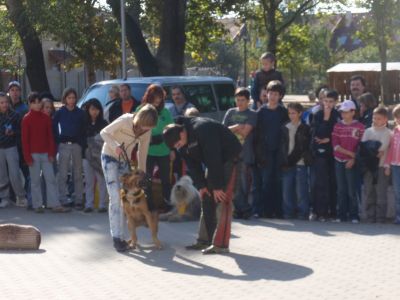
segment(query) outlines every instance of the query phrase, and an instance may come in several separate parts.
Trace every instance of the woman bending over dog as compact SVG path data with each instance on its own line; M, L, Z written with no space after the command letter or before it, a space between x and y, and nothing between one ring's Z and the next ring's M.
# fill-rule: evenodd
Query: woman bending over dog
M126 251L129 247L125 239L127 236L127 225L120 199L120 176L129 171L129 165L127 161L122 158L125 150L130 160L130 155L134 147L138 145L137 157L139 169L146 171L146 162L151 136L151 129L156 126L158 119L158 114L154 106L147 104L139 112L132 114L128 113L121 116L103 129L100 133L104 141L101 157L103 170L108 192L110 198L109 213L110 229L113 240L114 247L117 251L122 252Z

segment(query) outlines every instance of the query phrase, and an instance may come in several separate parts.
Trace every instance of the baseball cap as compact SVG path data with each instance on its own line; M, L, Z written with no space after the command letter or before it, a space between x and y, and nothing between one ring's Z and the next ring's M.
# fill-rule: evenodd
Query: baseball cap
M8 88L7 90L9 91L12 87L17 86L15 87L21 88L21 86L19 82L17 81L11 81L10 83L9 81Z
M345 100L341 105L340 104L339 111L342 111L347 112L352 110L356 110L356 108L354 102L351 100Z

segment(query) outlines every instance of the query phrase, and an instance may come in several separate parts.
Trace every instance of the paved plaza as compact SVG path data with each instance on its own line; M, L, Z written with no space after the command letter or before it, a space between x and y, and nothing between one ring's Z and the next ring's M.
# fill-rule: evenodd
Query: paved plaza
M231 241L231 253L225 255L205 256L198 252L185 251L184 246L195 240L197 226L196 222L182 223L160 223L160 238L164 244L164 250L152 249L149 231L143 228L139 232L140 249L124 254L119 254L113 250L108 230L108 219L106 214L74 212L70 214L56 214L49 212L38 214L17 208L0 209L0 223L33 224L42 231L42 243L39 251L24 252L12 251L0 251L0 299L114 299L305 299L400 299L400 226L388 224L382 225L337 223L319 223L300 221L266 220L236 221L233 225L233 237Z

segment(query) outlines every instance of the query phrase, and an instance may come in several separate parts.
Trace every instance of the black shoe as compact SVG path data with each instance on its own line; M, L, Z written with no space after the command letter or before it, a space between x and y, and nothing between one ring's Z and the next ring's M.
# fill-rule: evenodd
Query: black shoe
M89 213L93 212L93 209L90 207L88 207L84 209L84 213Z
M99 208L98 211L98 213L106 213L107 212L107 208Z
M196 242L195 244L189 245L185 247L187 251L188 250L203 250L209 247L210 245L208 243L200 242Z
M117 252L124 252L128 250L129 248L129 247L128 243L124 240L117 238L113 238L113 245Z

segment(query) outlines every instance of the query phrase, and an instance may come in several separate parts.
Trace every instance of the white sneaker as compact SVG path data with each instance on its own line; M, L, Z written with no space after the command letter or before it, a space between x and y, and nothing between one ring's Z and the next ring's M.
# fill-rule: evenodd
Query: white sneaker
M21 207L27 207L27 201L26 197L16 197L16 206Z
M8 206L9 203L8 200L3 200L5 199L1 200L0 204L0 208L4 208Z
M353 219L350 221L354 224L358 224L359 222L359 220L357 219Z

